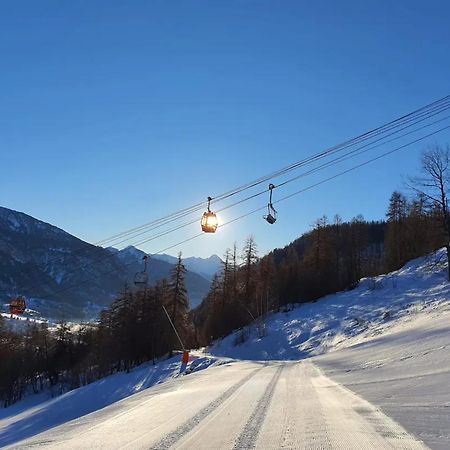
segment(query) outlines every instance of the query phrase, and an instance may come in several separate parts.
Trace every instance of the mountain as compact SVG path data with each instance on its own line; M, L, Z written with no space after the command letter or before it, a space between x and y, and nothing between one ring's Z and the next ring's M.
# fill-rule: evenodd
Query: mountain
M142 270L142 252L133 248L128 248L121 251L103 248L87 243L52 225L20 212L0 207L0 303L7 303L13 295L26 295L30 307L48 317L69 319L93 317L103 308L109 305L126 283L132 284L134 275L138 271ZM192 306L196 306L209 289L209 280L196 273L188 271L186 275L186 283ZM174 264L152 258L149 265L150 283L169 276Z
M213 276L219 272L220 272L223 266L223 262L220 257L216 255L213 255L207 258L194 257L190 257L183 259L183 262L188 271L189 270L195 272L208 279L212 280ZM152 258L167 262L173 264L177 263L177 258L173 256L166 254L153 254Z
M189 297L192 309L199 305L208 292L210 284L209 278L191 269L185 264L187 271L185 282ZM106 249L115 253L117 258L127 267L131 267L133 277L136 272L143 270L142 258L147 254L131 245L122 250L110 248ZM151 285L164 278L168 278L172 269L177 262L177 258L171 257L173 259L165 261L157 258L153 255L149 260L148 264L149 280Z

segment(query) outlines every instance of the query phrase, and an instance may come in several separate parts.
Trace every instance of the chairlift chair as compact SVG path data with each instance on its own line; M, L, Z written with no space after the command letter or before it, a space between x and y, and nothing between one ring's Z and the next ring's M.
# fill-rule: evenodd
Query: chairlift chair
M147 265L148 255L144 255L142 259L144 260L144 270L135 274L134 281L135 286L140 287L144 286L148 284L148 280Z
M268 207L268 213L264 218L269 224L273 224L276 222L277 218L277 213L273 206L269 204Z
M267 215L262 217L270 224L274 224L276 222L277 218L277 212L273 206L272 201L272 192L275 187L273 184L269 184L269 189L270 193L269 202L267 206L268 210L268 211Z

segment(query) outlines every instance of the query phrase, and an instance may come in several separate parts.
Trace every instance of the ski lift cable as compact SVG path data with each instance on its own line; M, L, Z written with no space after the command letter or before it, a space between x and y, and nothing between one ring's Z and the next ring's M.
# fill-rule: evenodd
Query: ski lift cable
M183 341L182 341L180 336L164 304L162 304L162 307L169 321L171 326L175 333L182 348L183 352L187 351L186 350Z
M168 220L173 220L179 216L182 216L202 209L204 205L204 201L195 205L183 209L170 214L164 217L151 221L147 223L122 232L110 237L94 243L94 245L103 245L109 241L113 241L124 236L124 235L134 233L132 232L138 231L144 228L154 224L158 225L159 223L164 222Z
M382 154L362 164L365 165L391 153L402 149L442 131L449 127L445 127L418 138L393 150ZM177 227L146 239L133 243L133 245L142 245L185 227L197 223L198 219L196 218L195 220L187 222ZM302 174L304 176L317 172L325 168L331 167L336 162L341 162L350 159L355 151L354 149L353 151L346 154ZM221 212L264 194L269 190L266 189L220 209L216 212ZM385 143L375 145L375 146L365 149L357 153L358 156L372 149L406 136L418 130L414 130L404 134L402 136L396 137ZM275 189L298 179L301 176L298 176L285 181L285 182L274 187ZM427 124L419 129L422 129L443 121L444 119L440 119L432 124ZM173 248L174 247L170 247L153 254L157 254ZM358 165L348 171L361 167L362 166ZM274 203L279 203L284 200L282 198ZM265 208L265 207L256 209L255 212ZM224 225L228 223L220 224L219 228ZM316 185L324 183L323 180ZM200 236L203 234L201 233L195 236ZM448 115L445 119L450 119ZM345 171L340 174L348 173ZM325 181L329 181L328 177ZM305 190L312 189L310 187ZM335 176L329 179L335 178ZM298 192L304 192L302 190Z
M320 169L329 167L336 162L341 162L350 159L351 157L358 156L369 151L387 144L393 142L397 140L444 121L450 119L450 115L435 121L429 124L424 125L416 129L410 131L399 136L397 136L385 142L382 142L372 146L368 147L365 145L349 152L334 159L327 162L321 166L319 166ZM289 179L276 185L275 188L278 188L305 176L317 172L318 167L310 170L299 175Z
M279 199L275 204L278 204L321 185L376 161L390 155L414 144L422 141L443 131L450 129L450 125L446 126L420 137L416 139L363 162L308 186ZM198 233L183 240L158 251L152 254L160 254L184 244L205 235L204 233ZM259 212L265 209L266 205L255 209L219 225L219 228L229 225L255 213ZM91 278L73 285L67 286L54 292L54 295L61 293L92 281L93 279ZM120 269L115 268L102 274L107 275L115 272ZM124 265L127 266L133 264L133 261Z
M314 161L318 159L351 146L372 138L395 127L402 125L403 123L407 123L415 119L414 117L408 117L412 114L408 114L405 120L402 122L395 124L391 122L370 132L368 132L358 137L332 147L324 151L299 161L270 174L260 178L254 182L243 187L242 190L244 190L270 180L283 174ZM426 120L431 112L438 114L448 109L450 102L445 103L437 106L435 106L432 110L423 112L417 117L425 117ZM216 199L222 200L222 199L235 194L233 193L232 194L214 198L213 201ZM400 119L393 121L397 123ZM235 192L241 192L241 190Z
M212 198L213 203L223 200L267 181L272 178L279 176L300 166L306 164L326 155L344 148L349 145L354 145L362 139L369 139L404 122L414 120L415 116L422 117L430 113L439 113L443 111L450 105L449 101L450 95L448 95L399 118L365 133L357 137L312 156L304 159L271 173L261 177L251 182L238 187L223 194L218 195ZM164 224L168 221L175 220L202 209L203 202L180 210L163 217L125 231L95 243L95 245L103 245L108 242L150 226Z
M299 175L278 185L277 187L281 186L300 178L323 169L343 160L349 159L349 154L361 149L361 147L359 148L328 162L305 173ZM135 245L141 245L150 241L171 233L179 229L197 222L197 219L196 219L168 230L134 244ZM220 212L256 197L268 191L266 189L218 210ZM433 110L431 116L424 118L422 117L418 120L398 131L401 131L427 119L449 108L444 105L442 111ZM398 137L402 137L434 124L445 119L445 118L424 126ZM138 233L128 238L120 242L125 242L138 236ZM103 257L93 262L94 263L101 262L107 258ZM85 266L70 271L71 273L83 269ZM384 144L398 138L395 138L383 143ZM188 207L183 211L189 211ZM370 144L366 144L362 147L365 147ZM180 215L178 218L185 217ZM376 147L383 144L379 144L374 147ZM110 257L115 256L112 253ZM144 234L142 231L139 235ZM411 117L410 113L407 117ZM378 139L379 142L382 139ZM390 133L391 135L395 133ZM149 230L145 232L151 231Z
M350 172L358 169L382 158L388 156L409 146L424 140L445 130L450 129L450 124L433 132L384 153L338 173L306 187L279 199L275 204L280 203L302 193L310 190L329 181L333 180ZM219 228L226 226L242 219L248 216L266 209L266 205L265 205L244 214L219 225ZM193 240L201 236L204 236L204 233L199 233L188 238L182 241L160 250L153 254L160 254L177 247L185 243Z
M273 189L279 188L285 185L332 166L362 154L379 147L395 141L418 131L436 124L445 120L450 119L450 115L445 117L430 124L425 125L417 129L408 132L384 142L365 148L367 146L362 146L323 164L276 185ZM131 244L134 246L138 246L149 242L198 222L198 218L194 219L164 232L149 237L145 239ZM222 208L216 211L219 213L260 196L268 192L268 188L254 194ZM146 234L144 232L140 234Z
M256 180L233 190L228 193L213 198L213 200L222 199L230 194L231 196L242 189L246 189L260 183L267 181L283 171L291 170L299 165L316 158L356 142L357 143L361 139L367 139L372 137L375 133L379 133L391 127L398 126L397 122L408 120L419 113L422 115L439 110L439 108L445 108L449 106L450 95L445 97L408 114L403 116L356 137L346 141L305 159L298 161L276 171L272 173L259 178ZM428 108L431 111L423 111Z
M395 137L385 142L379 143L370 147L366 145L360 147L352 150L330 161L328 161L308 171L298 175L283 182L273 188L278 188L319 171L333 166L344 161L360 155L380 146L384 145L433 125L449 118L449 116L434 122ZM132 242L131 245L140 246L175 232L190 225L198 223L198 218L196 218L170 229L143 239L136 242ZM265 189L252 195L217 210L218 213L222 212L243 203L258 197L269 191ZM103 256L89 263L77 267L67 272L66 275L77 272L95 264L103 262L109 258L113 258L116 254L112 253L106 256ZM141 234L147 233L143 231ZM131 238L138 237L136 235ZM218 228L222 227L219 224Z
M419 128L395 137L386 142L379 143L370 147L363 146L357 149L352 150L343 155L341 155L333 160L327 162L308 171L298 175L283 182L273 188L278 188L295 181L299 179L333 166L337 164L355 157L381 146L387 144L411 134L430 126L431 126L450 118L449 116L426 125ZM134 246L140 246L170 234L194 224L198 223L198 218L196 218L170 229L143 239L130 243ZM224 207L216 211L219 213L258 197L268 192L269 190L265 189L252 195ZM104 261L108 258L114 257L114 253L105 257L104 256L90 263L88 263L78 268L73 269L66 274L74 273L96 263Z
M348 173L367 165L417 143L448 129L450 129L450 125L448 125L400 146L383 153L377 156L336 174L326 178L306 187L279 199L275 204L280 203L302 193L310 190L329 181L333 180ZM219 228L226 226L242 219L248 216L266 209L266 206L262 206L219 225ZM177 247L185 243L193 240L201 236L204 236L204 233L199 233L161 250L153 254L160 254Z
M350 168L340 172L299 190L279 199L275 204L277 204L287 200L295 196L310 190L325 183L369 164L403 149L407 147L430 137L448 129L450 129L450 125L448 125L435 131L389 151L370 159ZM221 224L219 227L225 226L235 222L257 212L264 210L267 206L263 206L246 213L236 218Z
M177 213L174 213L166 218L162 218L156 221L150 222L139 227L134 228L103 241L99 241L98 244L107 242L109 240L116 240L122 238L119 242L115 242L114 245L118 245L140 235L161 227L199 211L203 210L203 203L200 203L190 208L186 208ZM400 124L403 125L414 120L415 122L378 139L374 142L380 141L385 138L401 131L420 122L427 120L449 109L450 103L440 106L441 109L427 112L426 116L421 115L417 121L417 117L412 117ZM296 163L295 169L313 162L319 159L332 154L331 152L323 153L302 161L302 163ZM288 169L283 169L272 174L272 178L280 176L294 169L293 167ZM269 179L268 177L262 177L257 183L249 184L246 190ZM231 194L227 194L211 199L213 203L231 196ZM356 142L338 149L341 151L348 147L356 144ZM232 195L242 192L243 188L241 191L233 191ZM372 145L372 142L365 145ZM125 238L126 235L130 237Z
M366 139L373 138L375 132L378 135L384 130L392 129L410 122L416 120L412 125L430 118L448 109L450 95L420 108L415 111L368 132L343 144L334 147L317 155L312 156L266 176L261 177L253 182L216 197L212 201L217 201L225 199L242 191L248 189L268 180L269 175L274 178L282 175L301 166L311 163L338 150L341 150L358 142L363 142L362 138ZM112 237L99 242L98 245L112 240L116 241L114 245L118 245L124 243L141 235L162 227L203 209L203 202L183 209L148 223L116 235ZM144 240L143 243L145 243L171 233L194 223L198 220L196 219L163 232ZM263 194L268 190L264 190L249 197L219 210L219 212ZM305 176L305 174L301 174L292 179L279 184L277 187ZM336 159L323 166L328 168ZM313 173L320 169L317 168L307 173ZM56 260L62 258L59 256L50 260ZM122 241L117 242L122 236ZM84 248L75 251L83 251Z

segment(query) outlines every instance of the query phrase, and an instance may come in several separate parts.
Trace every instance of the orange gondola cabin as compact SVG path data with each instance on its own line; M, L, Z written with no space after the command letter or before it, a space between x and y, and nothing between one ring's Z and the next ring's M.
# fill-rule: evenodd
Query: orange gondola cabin
M210 203L212 199L211 197L208 197L208 201L207 210L203 215L201 221L201 227L203 232L208 233L215 233L217 229L219 224L218 223L217 215L210 209Z
M9 306L10 306L10 314L22 314L25 312L26 306L26 302L24 297L17 297L13 299L12 299Z

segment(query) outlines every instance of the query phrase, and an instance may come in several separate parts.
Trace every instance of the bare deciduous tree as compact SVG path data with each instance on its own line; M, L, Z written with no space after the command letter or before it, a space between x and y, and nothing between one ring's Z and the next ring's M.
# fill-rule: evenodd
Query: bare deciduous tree
M448 271L448 278L450 281L450 234L448 198L448 191L450 184L450 147L443 147L436 145L423 152L421 162L422 174L411 179L409 184L412 189L429 199L433 203L438 214L447 253Z

